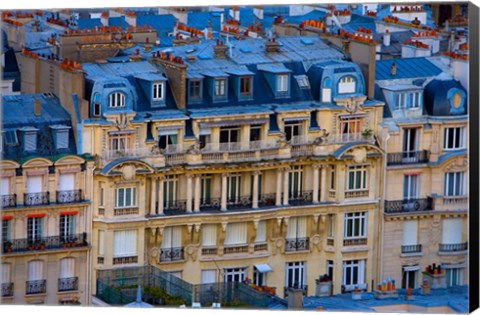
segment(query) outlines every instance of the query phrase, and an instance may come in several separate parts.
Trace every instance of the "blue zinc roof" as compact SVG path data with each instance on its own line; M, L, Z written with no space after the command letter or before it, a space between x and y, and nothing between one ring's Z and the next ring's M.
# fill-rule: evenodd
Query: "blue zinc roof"
M427 77L432 77L439 74L443 71L424 57L418 58L407 58L395 59L381 60L376 62L376 80L382 80L405 79ZM394 76L391 75L391 67L394 62L396 66L396 75Z

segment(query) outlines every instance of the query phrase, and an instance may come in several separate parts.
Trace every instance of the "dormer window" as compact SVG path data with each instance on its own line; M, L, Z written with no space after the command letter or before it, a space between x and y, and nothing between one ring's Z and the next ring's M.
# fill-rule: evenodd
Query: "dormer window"
M405 93L401 93L397 95L397 109L404 109L406 108L406 104L407 94Z
M190 80L189 83L189 98L192 99L200 99L201 97L201 80Z
M250 77L241 77L240 80L240 93L243 95L251 94L252 90L252 78Z
M397 94L396 101L396 109L416 109L420 107L421 101L421 93L420 91L417 91L413 92L402 92Z
M327 77L327 78L324 79L322 90L322 102L330 103L331 101L331 79Z
M351 93L355 93L356 85L356 80L354 77L350 76L345 76L339 80L338 87L338 93L341 94Z
M15 129L11 130L5 130L1 133L3 133L3 143L8 146L13 146L18 145L18 139L17 134Z
M118 92L117 92L109 95L109 106L110 108L114 108L125 107L126 102L125 101L125 94Z
M222 79L224 78L220 79L217 79L215 80L214 91L216 97L221 97L226 95L226 79Z
M277 75L277 92L288 92L289 75L287 74L281 74Z
M55 132L53 134L54 138L54 142L57 150L58 149L65 149L69 148L69 131L70 127L69 126L59 125L49 127Z
M164 83L162 82L157 82L159 83L154 83L152 87L152 99L155 101L163 100L164 98Z
M35 151L37 148L37 143L38 129L31 127L27 127L22 129L24 133L24 150L27 151Z
M98 93L96 93L94 97L93 108L93 116L95 117L99 117L101 114L101 95Z

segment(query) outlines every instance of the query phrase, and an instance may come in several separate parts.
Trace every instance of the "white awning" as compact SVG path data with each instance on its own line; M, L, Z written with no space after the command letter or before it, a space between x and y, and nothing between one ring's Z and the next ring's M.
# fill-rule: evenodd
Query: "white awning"
M416 271L420 270L420 268L417 264L417 266L404 266L403 269L405 271Z
M267 264L258 264L253 266L255 266L255 268L259 271L257 272L263 273L270 272L272 271L271 267Z

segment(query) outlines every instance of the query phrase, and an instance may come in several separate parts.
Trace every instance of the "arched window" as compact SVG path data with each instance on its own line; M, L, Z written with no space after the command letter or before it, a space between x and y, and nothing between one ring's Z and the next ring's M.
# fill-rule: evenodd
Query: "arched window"
M99 93L95 93L93 100L93 116L95 117L99 117L101 114L101 96Z
M350 76L345 76L340 79L338 83L338 93L341 94L350 93L354 93L356 89L356 80L354 77Z
M113 108L124 107L125 107L125 94L118 92L117 92L109 95L109 107Z

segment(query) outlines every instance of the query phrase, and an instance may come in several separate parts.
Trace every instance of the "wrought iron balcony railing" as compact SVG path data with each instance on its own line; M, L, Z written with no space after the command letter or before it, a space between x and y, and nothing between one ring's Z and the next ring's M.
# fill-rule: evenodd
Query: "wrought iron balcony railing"
M219 210L221 207L221 199L219 198L201 198L200 205L200 209L203 210Z
M176 261L180 261L184 259L184 248L182 247L178 247L174 248L163 248L161 249L160 258L160 262Z
M15 194L11 194L9 195L3 195L0 197L1 199L1 207L3 208L16 207L17 203L16 199L17 195Z
M429 150L422 150L420 151L407 151L391 153L387 153L387 165L402 165L406 164L429 163Z
M20 239L8 240L3 242L2 253L10 253L31 251L46 250L54 250L64 248L86 247L88 244L86 240L87 234L83 233L81 234L69 235L55 236L51 236L32 239L33 238Z
M176 214L185 213L186 207L186 200L168 200L164 201L164 210L165 214L170 214L172 215Z
M50 196L49 192L39 192L37 193L24 193L24 204L27 206L42 205L46 205L50 204Z
M58 291L61 292L70 291L74 291L78 290L78 277L71 277L69 278L59 278L58 281Z
M114 264L112 265L129 264L134 264L138 262L138 256L126 256L124 257L114 257L112 263Z
M230 209L247 209L252 207L252 201L251 196L235 196L237 197L227 198L227 208Z
M466 241L465 243L461 243L445 244L439 244L439 251L442 252L453 252L466 251L468 248L468 244Z
M13 296L13 292L14 284L12 282L8 282L6 283L2 283L2 297L8 297Z
M84 201L83 193L81 189L77 190L56 191L56 199L57 203L63 204L66 203L71 203L80 202Z
M288 200L290 205L298 205L311 204L313 199L313 191L311 190L307 190L303 191L289 192L289 196Z
M276 198L276 193L269 193L265 194L261 194L258 199L258 205L260 208L265 207L271 207L275 206Z
M422 246L421 244L417 244L415 245L402 245L401 248L401 253L403 254L420 253L422 252Z
M309 248L309 240L308 236L303 238L287 239L285 241L285 250L286 252L299 251L308 250Z
M406 212L421 211L425 211L432 210L432 197L426 197L428 198L416 199L390 200L385 200L385 213L399 213Z
M27 295L34 294L39 294L46 293L46 280L37 280L33 281L26 281L26 293Z

